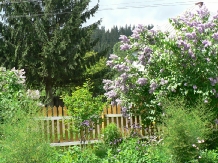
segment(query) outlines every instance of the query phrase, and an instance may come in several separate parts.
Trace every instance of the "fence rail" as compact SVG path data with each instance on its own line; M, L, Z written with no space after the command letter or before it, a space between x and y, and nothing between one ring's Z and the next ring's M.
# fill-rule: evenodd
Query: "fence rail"
M139 134L143 137L149 136L153 133L157 131L157 128L151 127L144 129L133 128L137 125L142 123L141 116L133 116L126 118L122 116L120 106L113 106L104 109L102 114L103 122L100 123L93 126L93 130L85 130L77 132L72 128L74 123L72 117L68 113L66 107L53 107L43 108L42 112L43 116L38 118L40 121L43 132L44 137L51 142L51 146L67 146L83 144L89 143L93 143L97 142L101 140L101 135L102 129L111 123L115 123L122 133L124 135L128 135L133 130Z

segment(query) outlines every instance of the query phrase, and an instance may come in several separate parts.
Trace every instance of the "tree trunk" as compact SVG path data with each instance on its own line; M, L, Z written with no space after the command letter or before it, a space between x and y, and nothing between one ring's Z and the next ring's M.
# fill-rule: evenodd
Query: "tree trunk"
M46 95L46 100L47 106L49 106L53 107L54 104L53 97L52 82L51 78L49 76L46 81L45 87Z

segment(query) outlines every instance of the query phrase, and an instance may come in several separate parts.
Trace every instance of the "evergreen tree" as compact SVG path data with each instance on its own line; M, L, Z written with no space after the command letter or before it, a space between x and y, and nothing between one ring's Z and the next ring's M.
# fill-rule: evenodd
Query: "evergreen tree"
M82 80L82 76L86 69L95 63L102 56L102 52L97 55L93 55L89 57L85 57L86 52L90 51L97 42L97 39L91 39L91 35L100 23L100 20L83 28L82 26L89 18L95 14L98 9L98 4L89 10L88 6L91 0L28 0L16 2L17 1L10 2L6 0L2 0L0 6L0 8L3 13L3 20L0 24L0 35L4 37L0 40L3 44L1 50L0 59L2 66L9 68L15 67L25 69L27 78L27 84L34 88L44 87L45 89L47 98L52 99L54 87L62 87L74 83L78 83Z

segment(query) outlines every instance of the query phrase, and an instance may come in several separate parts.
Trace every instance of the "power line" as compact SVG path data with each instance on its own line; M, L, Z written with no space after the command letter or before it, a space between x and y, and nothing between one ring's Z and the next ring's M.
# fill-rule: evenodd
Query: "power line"
M115 10L126 9L143 8L148 8L165 7L174 6L183 5L181 6L186 5L191 5L194 3L190 3L194 1L188 1L190 2L189 3L188 3L184 2L165 3L153 4L149 5L137 6L128 6L113 8L105 8L97 10L98 11ZM60 13L54 12L45 12L41 14L28 13L20 15L11 16L7 16L7 17L12 18L31 17L33 17L42 16L46 14L47 15L54 15L69 14L73 12L69 11L71 12L67 11L69 12L58 12ZM210 3L218 3L218 2L207 2ZM2 15L2 17L6 14L0 14L1 17ZM37 0L33 0L30 2L37 1L39 0ZM21 1L24 2L29 2L31 1ZM19 3L17 2L11 2L14 3Z

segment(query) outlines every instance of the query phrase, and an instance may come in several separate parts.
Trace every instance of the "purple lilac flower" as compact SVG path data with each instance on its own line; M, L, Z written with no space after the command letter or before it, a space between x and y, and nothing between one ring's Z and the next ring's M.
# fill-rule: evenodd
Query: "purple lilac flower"
M168 83L168 80L164 80L163 77L160 82L161 85L164 85Z
M204 32L203 31L202 27L197 27L198 32L200 33Z
M140 85L145 85L147 83L147 79L145 78L140 78L135 82Z
M113 83L113 82L114 81L110 80L103 79L103 82L101 82L105 85L103 87L105 91L108 91L111 86Z
M127 79L128 78L128 74L126 72L120 75L121 81L121 82L125 82Z
M122 105L122 100L118 99L114 100L116 101L116 103L120 105L121 103Z
M121 45L120 46L120 50L124 50L123 51L125 50L129 50L131 47L132 46L126 43L125 43Z
M151 48L147 46L147 47L144 48L143 51L145 54L151 54L152 52Z
M120 85L120 90L124 93L128 92L129 89L128 88L126 85L122 85L121 87Z
M218 31L216 34L215 32L212 36L214 40L218 40Z
M151 94L155 91L158 86L158 84L156 82L152 82L150 86L149 94L150 93Z
M86 127L90 126L90 121L88 120L84 120L81 124L82 126L86 126Z
M197 88L197 86L195 85L193 85L193 89L196 90Z
M106 62L106 65L112 68L114 65L113 61L109 60Z
M135 39L139 39L140 35L137 33L133 33L131 36L131 38Z
M109 90L111 91L106 92L104 95L110 99L112 99L116 97L117 95L117 93L113 90Z
M215 14L213 17L213 19L218 19L218 12L216 16Z
M214 85L218 83L218 82L217 78L209 78L210 81L212 86L216 86Z
M203 18L209 15L209 10L204 6L203 6L198 10L197 11L197 12L200 18Z
M121 107L121 112L123 116L124 117L128 117L128 111L127 107Z
M208 47L209 46L213 43L209 42L211 41L205 40L201 43L203 43L204 47Z
M129 41L128 37L124 35L120 35L119 39L120 39L122 43L129 43Z
M118 56L114 54L110 54L109 59L115 60L113 59L118 59Z
M121 71L128 71L129 69L129 67L125 64L127 63L123 63L119 65L116 65L112 68L115 69L120 72Z
M185 36L189 39L193 39L194 38L192 34L193 33L186 33Z

